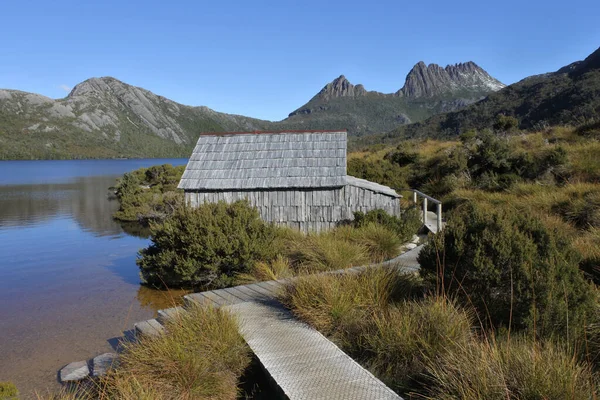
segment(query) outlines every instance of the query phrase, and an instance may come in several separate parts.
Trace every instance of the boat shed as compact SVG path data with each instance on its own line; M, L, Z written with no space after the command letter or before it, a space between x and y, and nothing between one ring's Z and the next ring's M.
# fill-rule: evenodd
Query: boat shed
M178 187L184 189L186 202L193 207L208 202L224 201L229 203L245 199L256 208L265 221L288 226L305 232L331 229L343 221L352 220L354 211L365 212L376 209L383 209L389 214L398 216L400 212L399 195L389 187L347 175L346 168L347 131L283 131L279 132L241 132L201 134L188 163Z

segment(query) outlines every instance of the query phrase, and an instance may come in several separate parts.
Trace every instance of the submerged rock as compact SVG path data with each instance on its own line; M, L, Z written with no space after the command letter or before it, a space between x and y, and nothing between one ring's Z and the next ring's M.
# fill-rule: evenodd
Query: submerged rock
M79 361L70 363L60 370L60 378L61 382L74 382L82 380L88 377L90 373L88 365L86 361Z
M92 362L92 375L95 377L104 376L111 367L115 366L118 361L118 355L115 353L104 353L94 358Z

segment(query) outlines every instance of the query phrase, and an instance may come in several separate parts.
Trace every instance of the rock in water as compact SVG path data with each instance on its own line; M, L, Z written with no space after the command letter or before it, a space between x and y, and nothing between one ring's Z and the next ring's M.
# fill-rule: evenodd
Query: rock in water
M92 363L93 369L92 376L97 377L105 375L109 369L115 365L118 361L118 355L114 353L104 353L94 358Z
M60 370L60 379L62 383L69 382L74 382L82 380L88 377L90 373L87 362L85 361L80 361L78 362L73 362L69 364Z

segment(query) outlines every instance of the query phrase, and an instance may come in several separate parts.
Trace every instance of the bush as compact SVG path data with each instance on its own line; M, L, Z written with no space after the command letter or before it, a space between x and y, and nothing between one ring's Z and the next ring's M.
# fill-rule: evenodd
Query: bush
M141 270L142 277L145 283L158 287L197 287L212 288L228 286L233 283L236 274L248 272L251 266L258 260L267 261L275 256L271 247L276 235L276 229L261 220L257 210L250 207L246 201L240 201L230 204L224 202L204 204L197 208L183 207L177 209L175 213L162 222L151 224L151 245L139 252L137 263Z
M411 239L414 234L418 231L422 224L419 211L414 207L405 210L400 217L392 216L380 209L368 211L366 214L362 212L355 212L353 225L359 228L373 223L381 225L387 228L391 231L395 233L402 242L405 242Z
M175 167L166 164L147 168L142 168L125 174L117 182L115 193L120 205L119 210L113 215L117 220L128 222L139 222L146 225L151 221L161 221L173 213L175 209L183 205L184 199L183 191L176 188L184 170L184 166Z
M560 335L573 338L573 333L580 333L585 320L595 307L596 296L592 288L585 280L578 268L579 257L560 235L545 228L540 221L522 214L515 215L505 211L486 211L469 204L455 212L441 235L437 235L422 251L418 258L425 279L440 290L474 305L481 321L488 322L494 327L511 327L515 329L531 329L541 336Z
M10 382L0 382L0 399L6 399L14 397L16 397L19 393L16 386L12 383Z

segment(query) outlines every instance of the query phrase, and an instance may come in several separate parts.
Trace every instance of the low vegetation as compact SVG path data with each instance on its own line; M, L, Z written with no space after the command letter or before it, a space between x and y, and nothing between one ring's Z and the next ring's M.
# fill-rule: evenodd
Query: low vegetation
M523 399L596 398L598 378L593 371L592 365L578 354L577 350L558 338L545 338L533 339L530 335L491 330L480 323L469 305L440 294L429 292L418 276L402 274L399 270L379 268L352 275L307 276L288 285L282 299L295 314L331 338L345 351L399 393L408 398L461 399L467 400L490 399Z
M292 229L278 228L261 220L257 210L243 200L230 204L223 202L205 204L195 208L179 207L163 221L151 224L151 243L149 247L140 251L138 261L144 281L151 286L164 287L220 288L267 277L274 279L301 274L346 268L392 258L398 254L402 243L415 233L420 223L416 212L407 212L400 218L385 216L380 210L358 215L355 221L327 232L305 235Z
M74 399L83 400L103 399L108 400L136 400L140 399L155 400L197 399L237 399L239 379L251 361L250 351L238 331L237 323L228 312L210 307L195 306L166 325L167 333L157 337L144 337L140 342L127 344L121 356L119 366L89 388L76 387L74 392L65 391L61 394L39 398L62 400Z
M0 399L10 399L17 396L19 393L16 386L13 383L9 382L0 382Z
M115 193L120 205L119 210L113 215L116 219L126 222L138 222L145 226L151 221L161 221L173 213L175 209L182 205L184 200L183 191L176 189L186 166L173 167L169 163L148 168L143 168L127 173L116 182Z
M250 207L246 202L240 201L229 205L224 202L216 203L209 203L197 208L180 207L162 222L151 225L151 246L140 251L138 261L143 280L148 284L153 286L186 287L222 287L231 286L236 275L248 272L253 263L260 261L269 261L275 256L273 245L276 235L276 229L261 220L257 210Z

